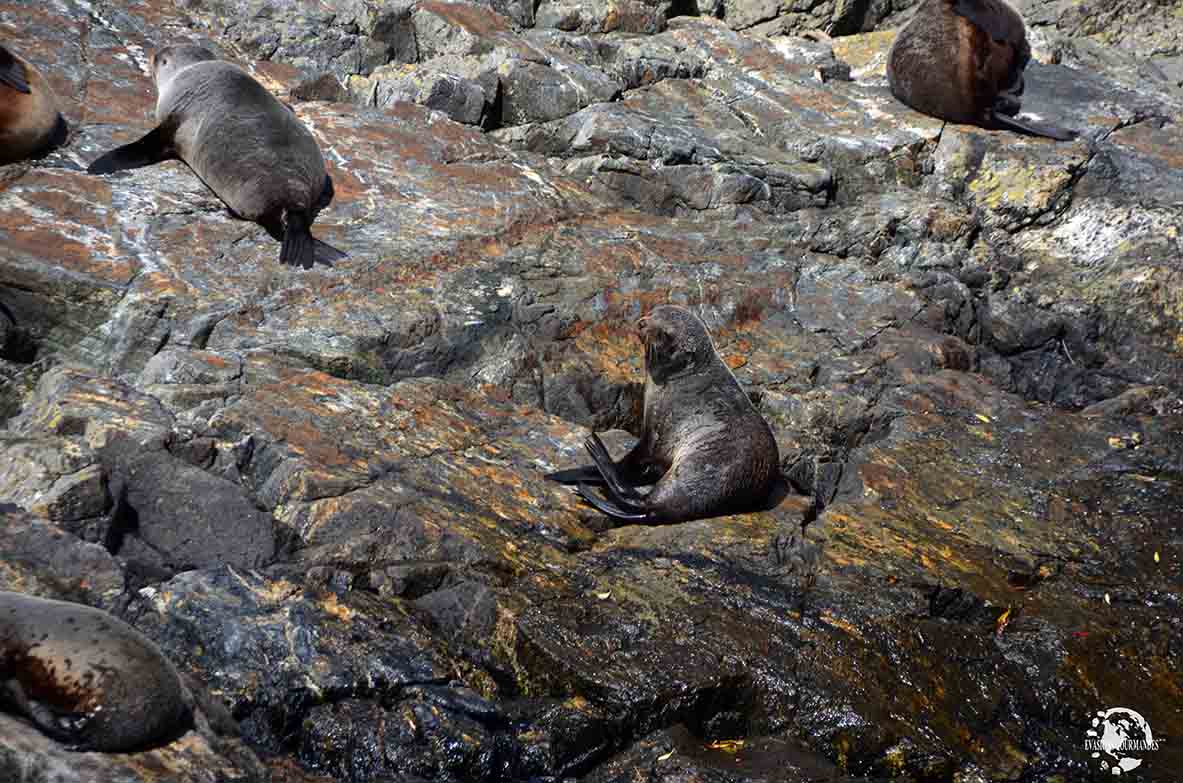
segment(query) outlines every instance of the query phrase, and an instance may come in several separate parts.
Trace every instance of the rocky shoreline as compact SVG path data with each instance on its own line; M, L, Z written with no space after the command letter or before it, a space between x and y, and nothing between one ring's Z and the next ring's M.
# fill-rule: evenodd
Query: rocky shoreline
M0 321L0 502L0 588L106 608L152 639L176 665L200 705L193 730L162 748L131 754L71 753L17 718L0 712L0 780L33 781L831 781L1068 781L1109 779L1083 744L1095 711L1120 705L1140 711L1163 744L1137 771L1143 781L1173 781L1183 762L1183 339L1183 22L1171 2L1019 2L1034 45L1023 108L1083 134L1067 144L939 123L893 101L882 73L893 30L913 4L820 2L362 2L358 0L57 0L0 4L2 39L46 72L72 128L69 144L38 162L0 167L0 296L19 322ZM620 455L639 429L641 357L633 322L666 301L693 308L776 435L788 487L775 510L660 527L614 526L542 474L579 462L589 427ZM263 229L238 220L179 162L98 179L84 174L90 160L150 128L154 97L146 58L163 41L197 41L240 63L290 104L324 149L337 197L317 219L316 234L351 256L332 269L286 270Z

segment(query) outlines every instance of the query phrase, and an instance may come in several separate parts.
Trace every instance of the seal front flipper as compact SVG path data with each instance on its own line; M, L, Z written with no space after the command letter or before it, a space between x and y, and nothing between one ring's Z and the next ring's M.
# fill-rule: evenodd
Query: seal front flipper
M83 713L56 710L43 702L28 697L19 681L14 679L0 683L0 702L10 705L17 713L26 717L43 733L73 750L86 749L82 734L87 724L87 716Z
M117 171L138 168L176 158L177 154L173 146L173 128L162 125L157 127L136 141L106 153L90 165L87 170L87 174L100 175Z
M589 484L580 483L577 489L577 494L585 501L607 516L624 521L648 522L654 519L652 512L638 511L629 511L619 508L596 494Z
M6 49L0 45L0 82L17 91L26 94L31 94L31 90L23 64Z
M1039 136L1061 141L1071 141L1078 137L1078 132L1071 130L1037 123L1027 119L1021 120L995 111L994 118L999 125L1031 135Z

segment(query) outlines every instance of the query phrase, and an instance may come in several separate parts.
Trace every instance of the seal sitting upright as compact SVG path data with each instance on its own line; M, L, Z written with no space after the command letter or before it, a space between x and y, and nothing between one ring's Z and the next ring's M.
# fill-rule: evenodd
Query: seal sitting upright
M40 155L63 143L68 135L68 127L58 110L56 97L48 82L36 68L3 46L0 46L0 165Z
M88 606L0 590L0 704L26 716L44 733L79 750L114 752L141 749L155 741L178 735L191 723L191 705L177 672L154 644L128 624L103 611Z
M93 175L140 167L175 158L182 159L237 217L257 222L282 244L280 262L309 269L315 261L328 265L345 254L312 237L309 229L318 212L332 201L333 187L316 140L290 109L242 69L195 45L178 45L159 50L152 59L153 75L158 91L156 114L158 126L140 139L103 155L87 169Z
M1076 132L1016 118L1024 88L1023 72L1031 56L1022 17L1003 0L924 0L897 36L888 56L887 73L892 95L915 110L954 123L971 124L990 129L1009 129L1059 140L1075 139Z
M703 322L686 309L669 305L657 307L637 323L645 349L645 380L642 434L634 448L618 462L613 462L601 440L594 432L585 445L595 465L550 473L546 478L578 486L579 495L603 513L620 520L647 523L677 522L758 509L767 501L780 473L778 448L770 428L717 353ZM592 490L590 483L605 484L608 500ZM636 489L637 485L655 484L646 495Z

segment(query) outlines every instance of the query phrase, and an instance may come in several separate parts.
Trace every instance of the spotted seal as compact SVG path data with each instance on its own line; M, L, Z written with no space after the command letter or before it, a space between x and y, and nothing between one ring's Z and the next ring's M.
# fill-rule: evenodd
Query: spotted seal
M191 716L191 705L176 670L151 641L124 622L103 611L88 606L0 590L0 706L28 717L46 735L78 749L110 752L140 749L185 729Z

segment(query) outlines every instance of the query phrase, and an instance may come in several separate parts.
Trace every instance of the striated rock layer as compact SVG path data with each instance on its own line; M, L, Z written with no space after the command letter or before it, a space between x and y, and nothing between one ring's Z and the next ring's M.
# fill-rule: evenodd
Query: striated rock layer
M0 588L78 601L113 611L156 641L184 674L200 708L192 732L163 748L129 755L72 754L11 715L0 714L0 781L780 781L791 780L1031 781L1113 779L1084 745L1096 711L1121 705L1141 712L1164 745L1143 755L1140 780L1173 782L1183 764L1183 131L1182 20L1171 4L1026 2L1036 57L1028 69L1024 110L1082 133L1068 144L939 123L893 101L882 72L892 32L910 3L568 2L50 0L0 4L0 38L48 74L73 130L68 145L40 161L0 168L0 296L19 322L0 321ZM611 526L542 473L585 461L581 443L593 426L620 455L639 428L641 357L633 322L653 304L692 306L774 430L791 490L773 511L653 528ZM337 193L315 230L350 258L303 273L278 266L278 245L257 225L236 220L180 162L99 178L84 175L86 163L152 127L148 57L160 42L196 40L241 63L290 104L322 144ZM781 35L819 28L841 37L821 41Z

